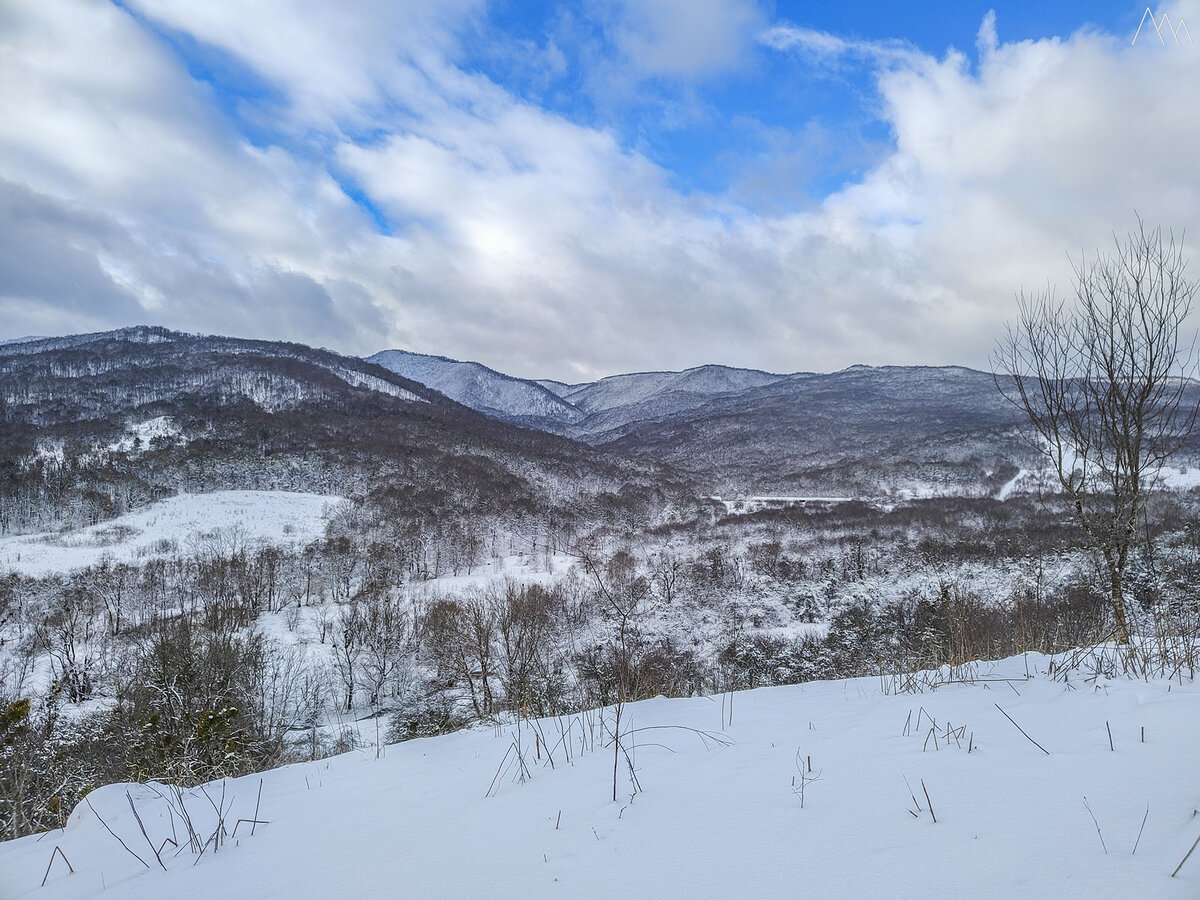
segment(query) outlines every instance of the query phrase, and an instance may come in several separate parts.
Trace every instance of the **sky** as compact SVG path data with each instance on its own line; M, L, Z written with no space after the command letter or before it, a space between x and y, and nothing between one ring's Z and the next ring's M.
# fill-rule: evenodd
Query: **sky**
M96 331L145 322L195 332L298 341L361 356L392 347L479 361L513 375L581 381L615 373L719 363L778 371L831 371L853 364L958 364L984 368L1022 290L1071 292L1071 264L1144 221L1188 235L1200 224L1200 48L1177 22L1200 24L1200 0L1146 7L1135 2L757 2L753 0L583 0L573 3L466 0L0 0L0 338Z

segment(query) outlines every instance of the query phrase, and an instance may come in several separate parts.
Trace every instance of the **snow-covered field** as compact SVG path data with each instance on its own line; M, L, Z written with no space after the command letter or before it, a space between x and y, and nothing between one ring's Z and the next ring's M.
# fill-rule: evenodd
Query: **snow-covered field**
M1002 487L995 497L1000 500L1006 500L1016 492L1052 492L1060 490L1055 477L1045 470L1033 471L1022 468L1016 476ZM1200 488L1200 468L1193 461L1182 464L1173 464L1162 467L1155 480L1155 486L1160 489L1169 491L1184 492Z
M1168 897L1200 896L1200 854L1170 876L1200 832L1200 787L1192 776L1200 737L1200 690L1195 683L1072 678L1068 685L1046 676L1047 658L1016 658L975 668L972 681L896 695L876 679L812 683L709 698L645 701L627 707L621 726L642 790L635 795L624 758L618 766L618 801L612 801L613 756L596 715L479 729L282 768L262 775L260 821L250 834L261 776L233 780L174 797L163 787L114 785L96 790L64 829L0 845L0 895L15 898L120 897L722 897ZM230 837L198 858L187 846L183 808L203 840L211 834L222 804ZM143 837L126 792L147 828Z
M13 571L34 577L86 567L107 558L113 561L142 562L155 556L194 552L203 541L221 538L280 546L302 545L323 535L328 519L345 500L336 496L276 491L222 491L203 494L182 494L155 503L144 509L80 530L0 538L0 572Z

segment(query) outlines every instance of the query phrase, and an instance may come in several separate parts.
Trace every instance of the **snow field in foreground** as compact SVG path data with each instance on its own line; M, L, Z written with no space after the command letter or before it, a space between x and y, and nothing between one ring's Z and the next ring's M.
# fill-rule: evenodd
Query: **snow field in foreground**
M597 713L481 728L210 784L183 795L182 804L206 837L224 792L229 839L197 860L186 847L178 799L161 786L109 785L90 794L63 830L0 844L0 897L1193 897L1200 895L1200 855L1169 877L1200 832L1200 787L1193 775L1200 740L1200 693L1196 684L1026 679L1022 658L980 665L972 683L887 695L878 678L750 690L730 697L646 700L624 710L622 729L643 791L635 795L623 758L619 765L618 802L612 802L613 757ZM169 842L161 870L150 847L173 835L185 847L177 856ZM56 847L61 847L76 873L56 857L44 888L38 888ZM248 831L262 779L260 818L271 823ZM143 866L97 820L96 814L150 865ZM1045 673L1048 658L1030 655L1030 671ZM150 840L142 835L125 793L133 798Z
M225 534L250 544L261 543L279 546L303 545L323 536L328 519L345 499L335 496L277 491L221 491L202 494L181 494L155 503L151 506L87 528L71 531L0 538L0 573L11 571L36 577L83 568L109 559L115 562L144 562L151 557L193 552L200 542Z

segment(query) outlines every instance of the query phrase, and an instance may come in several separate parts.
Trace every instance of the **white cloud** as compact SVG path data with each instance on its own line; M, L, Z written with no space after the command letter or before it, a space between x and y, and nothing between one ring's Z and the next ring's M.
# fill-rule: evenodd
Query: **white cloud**
M7 64L0 77L0 172L40 228L47 229L40 245L42 257L74 266L93 260L64 313L65 322L126 324L133 316L190 327L257 320L255 333L270 333L273 302L255 297L256 286L271 292L275 272L303 271L312 279L335 278L356 233L365 231L368 221L318 164L302 162L279 149L257 149L245 143L217 113L207 88L193 81L169 52L121 10L107 3L32 4L8 12L3 31ZM11 258L0 282L0 301L15 323L37 303L67 302L62 288L53 288L54 266L46 267L40 289L28 253ZM273 327L298 338L315 336L291 324L309 319L305 305L317 296L300 291L293 310ZM347 321L333 330L344 335L355 330ZM8 216L2 224L15 231L18 219ZM78 318L82 306L91 302L86 321Z
M994 9L988 11L983 20L977 34L976 48L981 58L986 57L993 53L998 45L998 35L996 25L996 15Z
M484 0L346 0L334 4L317 0L259 0L251 4L213 0L130 0L131 7L163 27L174 29L239 58L286 96L292 117L300 124L331 128L339 124L366 127L380 115L380 103L415 78L413 67L455 53L455 34L483 11Z
M1200 54L1129 45L1126 38L1085 31L1068 39L999 43L994 16L988 15L979 31L983 54L976 72L957 52L940 59L918 54L880 69L879 86L897 149L858 184L826 199L821 214L810 217L805 228L832 232L837 263L825 258L823 264L868 277L826 288L852 307L875 288L856 326L870 357L916 362L922 358L982 364L992 340L1013 309L1013 292L1055 280L1063 290L1071 283L1067 253L1109 244L1112 233L1133 227L1135 209L1151 222L1182 228L1196 226L1200 180L1191 151L1200 139L1200 97L1186 88L1200 77ZM794 43L799 52L825 53L838 42L813 40ZM872 308L900 331L870 325Z
M1069 278L1065 251L1097 246L1132 223L1135 208L1151 223L1194 227L1200 191L1193 150L1200 142L1197 53L1088 31L1063 40L1003 43L1003 19L981 23L977 66L955 53L937 59L899 43L861 44L784 23L763 33L752 5L706 6L696 13L695 32L670 32L672 7L615 8L613 33L640 73L696 78L737 63L748 35L761 34L760 51L872 66L895 147L859 181L799 214L673 189L671 175L600 127L585 127L514 96L484 76L457 66L455 35L483 14L473 2L451 5L366 4L353 15L332 7L136 0L138 13L239 58L286 97L284 146L251 147L219 110L209 85L193 80L173 52L124 10L101 2L65 2L0 8L0 313L10 334L89 329L146 320L197 330L290 338L365 354L389 345L476 359L518 374L569 378L714 361L784 370L835 368L855 362L984 364L1017 289ZM389 237L342 192L334 177L351 176L394 226Z
M874 41L870 40L848 40L826 32L785 21L781 21L760 32L757 37L759 42L765 46L778 51L791 51L801 53L813 61L827 65L845 56L869 60L879 64L908 62L918 58L920 54L906 42L901 40Z

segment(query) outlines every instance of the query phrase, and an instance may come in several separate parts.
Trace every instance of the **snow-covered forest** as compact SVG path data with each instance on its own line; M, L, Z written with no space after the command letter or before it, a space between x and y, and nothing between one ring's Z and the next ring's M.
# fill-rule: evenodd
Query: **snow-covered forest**
M572 543L490 530L441 542L402 528L386 509L332 498L245 492L194 497L189 516L171 515L172 500L83 531L3 540L0 557L10 571L0 583L4 628L1 676L7 702L3 811L7 838L62 824L79 799L99 784L136 778L191 784L378 744L522 717L571 715L623 700L714 695L730 690L868 675L899 684L919 670L1034 650L1051 654L1104 639L1108 626L1105 599L1086 554L1073 547L1059 517L1028 500L914 502L886 511L861 505L727 517L712 509L702 521L630 533L600 532ZM1137 561L1138 617L1145 637L1168 654L1156 663L1162 675L1191 674L1199 616L1193 583L1200 559L1200 536L1186 526L1164 531ZM213 527L222 515L244 524Z

